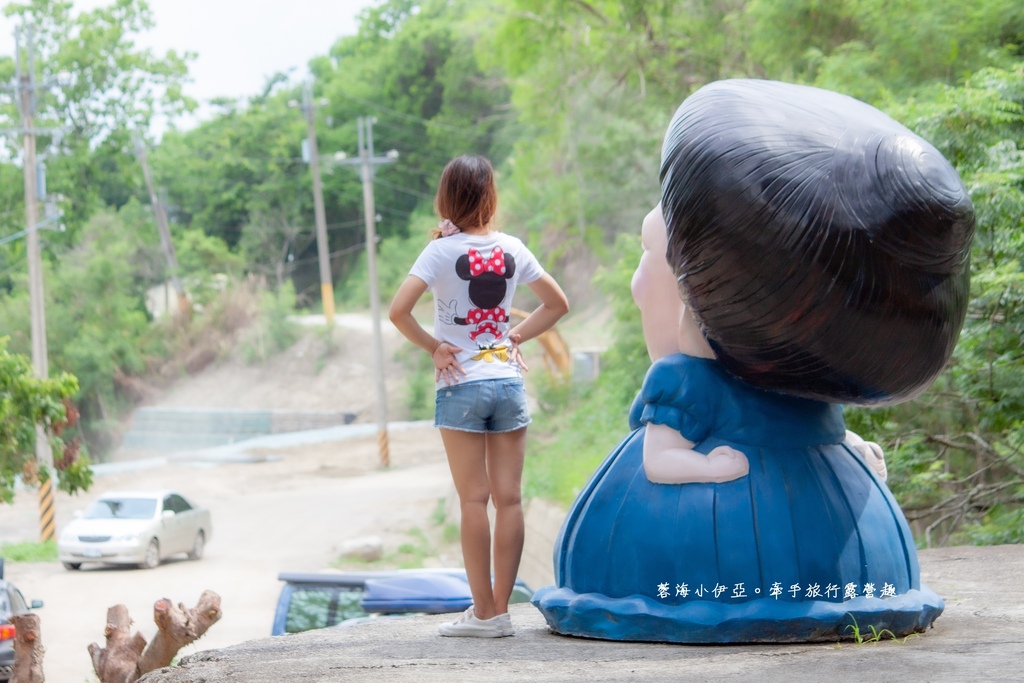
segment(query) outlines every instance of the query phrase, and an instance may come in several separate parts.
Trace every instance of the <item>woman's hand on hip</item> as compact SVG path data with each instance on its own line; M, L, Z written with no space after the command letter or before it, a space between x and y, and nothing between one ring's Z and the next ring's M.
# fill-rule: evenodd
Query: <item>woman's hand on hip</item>
M528 371L529 368L524 359L520 348L521 334L511 333L508 338L510 343L509 352L509 357L510 361L515 363L524 371Z
M459 372L463 377L467 374L457 359L457 354L462 350L458 347L446 342L440 342L434 350L431 355L435 368L435 381L439 381L443 378L447 386L459 382Z

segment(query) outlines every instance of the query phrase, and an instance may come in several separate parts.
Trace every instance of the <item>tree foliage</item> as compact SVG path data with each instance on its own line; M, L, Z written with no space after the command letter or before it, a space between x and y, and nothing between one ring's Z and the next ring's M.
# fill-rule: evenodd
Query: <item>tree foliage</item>
M675 3L673 9L654 3L506 0L495 51L515 84L513 99L525 124L535 124L518 143L512 168L513 210L536 219L534 225L557 226L554 239L567 239L598 226L608 233L632 230L657 195L656 158L661 135L674 107L694 88L716 78L738 76L779 78L842 91L883 107L937 145L958 168L970 190L978 212L979 229L973 257L971 311L952 365L927 395L909 405L886 410L849 410L850 425L888 445L893 487L925 542L1020 540L1022 489L1021 377L1020 256L1022 244L1020 79L1024 18L1019 3L990 0L965 9L961 3L803 0ZM620 357L617 362L632 370L604 389L579 395L555 444L583 437L574 425L589 415L613 415L606 401L623 387L617 410L622 416L644 373ZM608 356L629 347L632 358L643 357L643 345L627 323ZM643 149L622 182L607 172ZM628 288L609 297L628 302ZM638 217L623 221L622 205ZM567 205L582 206L574 221ZM533 479L548 476L541 465ZM606 211L601 198L617 207ZM588 191L602 197L588 202ZM597 137L585 133L593 124Z
M977 230L971 261L971 295L967 319L950 366L926 395L911 404L871 414L860 413L855 417L896 449L894 487L927 544L955 541L1022 542L1019 510L1024 502L1024 359L1021 342L1024 337L1024 168L1024 65L1023 61L1010 70L988 67L974 74L961 86L939 86L931 97L895 106L894 113L930 140L956 165L975 202Z
M37 82L51 85L37 92L36 127L59 129L59 134L41 137L37 146L47 162L49 192L62 195L68 234L57 241L73 241L79 226L100 206L122 206L130 197L140 195L141 175L130 152L132 132L146 130L155 115L174 116L195 106L181 91L191 55L174 52L159 56L134 44L134 36L152 27L154 18L145 0L114 0L108 5L76 13L71 0L32 0L8 3L2 11L21 26L32 29ZM20 124L16 102L11 101L0 109L5 128L17 128ZM10 82L14 77L14 58L0 60L0 80Z
M527 478L534 493L569 497L625 426L626 411L649 363L628 288L640 222L659 196L658 165L664 128L681 100L706 82L729 77L772 78L835 89L881 107L931 141L956 165L971 193L978 215L969 316L951 366L924 396L904 407L847 411L850 424L888 447L892 487L925 543L1019 541L1023 508L1024 322L1024 151L1024 7L1018 0L905 0L384 0L361 12L358 31L311 61L331 264L340 301L359 307L367 302L362 188L351 161L357 150L356 118L373 116L374 152L398 151L398 162L377 167L374 183L384 297L402 279L432 225L432 196L443 164L459 153L487 154L497 165L502 227L524 238L568 289L578 312L610 305L614 335L596 384L569 390L553 385L542 392L559 420L533 431L554 459L532 458ZM68 0L29 0L8 4L6 14L35 23L40 79L68 74L40 98L39 125L62 127L60 139L40 138L48 153L51 192L65 195L67 234L45 234L47 330L53 368L78 375L86 434L99 446L104 428L131 406L130 378L150 372L184 335L157 325L145 308L146 291L168 277L130 141L157 114L172 116L193 106L181 90L191 55L140 50L132 38L153 24L145 0L112 0L108 6L76 13ZM311 174L300 150L307 133L296 74L281 72L243 102L219 100L217 113L191 130L169 130L151 154L154 176L166 193L182 277L197 300L216 312L222 279L249 276L275 284L264 304L269 318L255 328L257 354L289 339L286 318L293 305L315 304L319 295ZM23 240L0 246L0 330L14 352L29 349ZM0 168L0 237L22 229L22 177L11 148ZM9 100L0 107L8 128L16 124L16 109ZM13 77L13 60L0 57L0 80Z
M0 502L11 503L14 493L15 476L20 475L29 483L51 477L48 467L38 467L34 449L37 427L41 428L49 441L56 466L58 488L71 493L88 488L91 482L91 473L88 460L80 450L80 443L77 438L69 438L65 431L74 426L77 415L70 401L78 389L75 377L66 373L50 379L40 379L35 376L30 360L25 356L8 352L6 338L0 337Z
M392 0L363 11L358 34L340 38L327 54L311 60L315 101L327 100L317 107L316 126L321 163L329 245L334 275L344 281L360 258L365 246L362 190L357 167L334 163L337 152L354 157L357 151L357 118L373 117L374 154L396 149L401 163L378 168L375 189L379 236L404 238L409 231L409 218L418 203L430 199L442 166L454 155L469 152L485 154L499 160L507 153L501 135L509 114L505 80L480 68L474 59L473 42L479 30L459 12L473 4L467 0L457 2ZM300 86L281 74L268 80L265 90L243 105L224 103L222 114L192 130L168 134L154 155L154 166L166 186L179 223L219 237L240 251L250 270L278 279L286 275L295 281L300 301L310 302L310 292L319 292L311 175L299 152L306 133Z

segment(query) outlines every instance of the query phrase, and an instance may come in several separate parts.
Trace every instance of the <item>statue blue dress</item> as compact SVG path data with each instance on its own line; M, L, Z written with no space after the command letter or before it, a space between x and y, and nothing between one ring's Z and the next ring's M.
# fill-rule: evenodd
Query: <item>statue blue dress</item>
M632 432L604 461L570 510L555 549L556 586L540 589L533 599L555 631L566 634L622 640L686 642L776 642L832 639L851 634L847 627L887 629L898 635L924 630L943 611L942 599L921 585L913 540L902 512L888 490L854 448L843 443L846 435L840 406L761 390L731 376L715 360L674 353L653 363L629 417ZM641 464L645 423L670 425L703 452L728 444L747 455L749 475L724 483L694 483L669 486L649 482Z

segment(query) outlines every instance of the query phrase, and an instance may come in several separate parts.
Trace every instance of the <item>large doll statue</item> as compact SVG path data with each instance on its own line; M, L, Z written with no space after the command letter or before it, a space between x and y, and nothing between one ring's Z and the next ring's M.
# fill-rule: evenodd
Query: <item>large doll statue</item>
M631 433L606 459L572 505L555 550L555 586L540 589L533 599L555 632L608 639L683 642L774 642L833 639L875 627L900 635L925 630L942 611L942 599L921 584L914 542L904 516L887 488L881 450L845 430L840 403L883 406L915 397L931 383L949 359L965 315L973 209L957 174L933 147L876 109L853 99L823 90L768 81L738 80L709 84L684 101L670 124L662 154L662 201L642 223L643 256L631 283L652 364L630 414Z

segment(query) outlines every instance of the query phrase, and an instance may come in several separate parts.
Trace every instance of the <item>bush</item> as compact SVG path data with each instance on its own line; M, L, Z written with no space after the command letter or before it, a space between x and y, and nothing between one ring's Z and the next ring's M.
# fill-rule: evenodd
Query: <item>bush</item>
M246 363L262 363L275 354L288 348L297 341L299 334L297 327L289 318L295 311L296 294L292 281L287 281L276 291L263 291L260 295L259 313L254 325L247 332L243 347Z
M640 254L639 238L635 235L619 235L615 252L621 255L615 265L601 272L595 280L608 298L614 313L614 341L602 359L600 375L593 383L582 387L561 385L540 380L540 401L544 410L535 419L535 425L530 430L524 476L524 490L527 496L538 496L566 504L571 502L596 468L618 442L628 434L628 411L650 364L642 334L639 313L632 299L630 282Z

